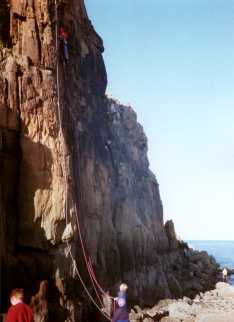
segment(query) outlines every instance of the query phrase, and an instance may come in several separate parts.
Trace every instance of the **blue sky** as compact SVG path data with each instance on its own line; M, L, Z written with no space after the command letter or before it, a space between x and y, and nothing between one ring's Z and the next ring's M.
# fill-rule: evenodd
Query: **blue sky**
M150 166L157 177L164 206L164 218L174 220L177 233L184 239L234 239L234 1L222 0L86 0L87 10L96 30L104 40L105 50L104 57L108 75L108 92L124 103L131 103L138 115L139 122L143 125L149 141L149 154Z

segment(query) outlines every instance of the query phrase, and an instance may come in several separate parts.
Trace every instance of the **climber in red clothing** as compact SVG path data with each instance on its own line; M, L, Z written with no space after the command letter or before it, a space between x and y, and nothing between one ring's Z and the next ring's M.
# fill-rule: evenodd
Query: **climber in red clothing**
M24 293L23 289L14 289L11 293L10 297L10 301L12 305L9 309L7 313L6 320L6 322L32 322L34 321L33 317L33 313L30 307L23 302L24 297Z
M63 49L63 54L65 61L68 61L69 59L68 42L68 34L62 26L61 26L59 30L59 39L61 40Z

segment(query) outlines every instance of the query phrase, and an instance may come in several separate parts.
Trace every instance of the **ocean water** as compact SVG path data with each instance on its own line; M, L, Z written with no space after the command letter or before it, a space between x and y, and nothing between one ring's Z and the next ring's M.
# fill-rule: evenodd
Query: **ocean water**
M194 249L207 251L209 254L214 256L216 260L220 265L222 267L234 268L234 241L202 241L198 240L200 241L187 241L190 247L194 248ZM229 282L234 285L234 275L233 275L231 276L230 277Z

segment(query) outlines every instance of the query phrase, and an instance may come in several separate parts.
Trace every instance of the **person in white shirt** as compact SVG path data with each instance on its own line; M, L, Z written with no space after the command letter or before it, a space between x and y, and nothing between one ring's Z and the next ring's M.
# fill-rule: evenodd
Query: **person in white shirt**
M223 281L226 282L227 282L227 277L228 273L226 268L224 268L222 272L223 277Z

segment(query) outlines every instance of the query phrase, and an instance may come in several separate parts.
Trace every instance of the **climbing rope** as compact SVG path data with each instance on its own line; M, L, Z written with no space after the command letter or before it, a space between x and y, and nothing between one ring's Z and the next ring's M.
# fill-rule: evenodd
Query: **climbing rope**
M55 0L55 26L56 42L55 40L57 58L56 56L56 77L57 99L58 118L59 124L59 133L62 150L62 161L64 177L65 193L64 202L64 206L66 226L68 225L68 207L67 203L68 195L68 180L66 168L65 148L65 144L64 139L62 133L62 123L60 97L60 90L59 67L59 59L58 55L59 51L58 34L58 7L57 0ZM98 300L103 307L103 304L100 296L97 290L98 287L102 294L107 294L101 287L97 280L92 266L91 259L88 260L81 232L79 217L78 212L78 207L76 203L75 211L78 233L85 262L88 273ZM84 289L91 301L102 315L111 321L110 317L108 316L96 302L89 291L84 282L78 269L77 264L72 254L70 245L67 241L67 245L71 259L75 269L75 271ZM113 297L109 297L113 299Z
M78 211L78 206L76 205L75 209L76 219L78 231L78 233L81 245L84 258L86 266L88 272L96 294L98 294L98 293L96 289L95 282L96 282L96 278L93 277L93 275L90 270L90 264L88 260L88 256L87 256L81 231L79 218ZM99 295L98 298L100 298ZM104 291L103 293L105 293ZM93 268L92 269L93 271ZM102 301L101 302L102 304Z
M93 279L96 284L96 285L99 289L102 294L106 294L106 291L102 288L97 279L95 273L91 262L91 258L89 257L88 267L90 271L90 275L91 274ZM114 300L115 298L109 295L108 295L110 298Z
M62 119L61 115L60 98L60 91L59 70L59 61L58 54L59 50L58 39L58 17L57 4L57 0L55 0L55 28L56 40L55 38L56 46L56 56L57 54L56 61L56 79L57 99L57 107L59 126L59 135L61 144L62 152L62 165L64 177L65 191L64 203L65 213L66 225L68 224L67 217L67 196L68 192L67 187L67 181L66 162L64 148L65 143L64 140L62 133L62 123L61 119Z
M69 253L73 264L77 275L84 289L92 302L101 314L105 317L110 321L112 321L110 317L106 314L105 313L97 304L90 293L83 280L79 271L75 260L72 254L71 249L69 246L68 241L67 244L69 248Z

